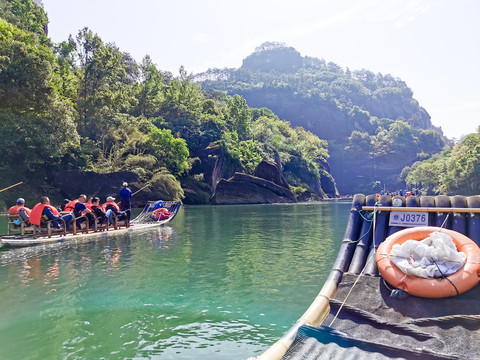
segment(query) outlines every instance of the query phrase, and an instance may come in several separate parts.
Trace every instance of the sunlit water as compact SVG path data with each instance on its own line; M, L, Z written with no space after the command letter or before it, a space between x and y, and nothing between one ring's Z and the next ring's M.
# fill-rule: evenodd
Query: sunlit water
M345 229L350 204L332 202L288 205L242 206L184 206L170 226L152 231L102 239L81 244L59 244L0 252L0 359L243 359L260 354L285 333L307 308L319 291L333 263ZM7 220L2 218L2 234Z

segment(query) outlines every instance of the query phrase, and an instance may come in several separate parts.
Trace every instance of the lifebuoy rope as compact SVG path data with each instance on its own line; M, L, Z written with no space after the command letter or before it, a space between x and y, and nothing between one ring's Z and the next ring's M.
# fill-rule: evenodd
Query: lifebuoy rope
M457 295L461 294L460 293L454 283L444 274L443 273L438 265L436 261L433 260L433 262L436 266L442 276L443 277L438 278L440 281L444 279L448 280L449 283L453 286L455 290Z

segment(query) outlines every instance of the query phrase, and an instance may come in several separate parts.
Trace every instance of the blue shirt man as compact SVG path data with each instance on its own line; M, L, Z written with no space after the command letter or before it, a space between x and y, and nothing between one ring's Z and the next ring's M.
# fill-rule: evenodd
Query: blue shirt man
M130 189L128 187L128 183L125 182L121 185L123 186L121 190L119 192L121 202L120 205L120 209L123 211L132 209L131 208L131 201L132 193Z
M65 225L67 230L68 230L73 219L73 217L71 214L63 215L65 216L55 215L53 212L50 207L45 207L42 213L44 215L49 219L47 220L54 220L52 225L58 229L62 228L58 220L62 217L65 222ZM44 196L42 196L40 200L41 200L41 204L43 204L50 205L50 201L48 197Z

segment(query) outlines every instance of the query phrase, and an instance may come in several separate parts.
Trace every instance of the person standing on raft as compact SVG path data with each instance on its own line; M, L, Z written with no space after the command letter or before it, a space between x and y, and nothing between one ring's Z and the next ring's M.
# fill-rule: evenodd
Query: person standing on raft
M131 210L131 201L132 193L130 189L128 188L128 184L127 182L123 182L122 187L123 188L119 190L120 200L120 210L122 211Z

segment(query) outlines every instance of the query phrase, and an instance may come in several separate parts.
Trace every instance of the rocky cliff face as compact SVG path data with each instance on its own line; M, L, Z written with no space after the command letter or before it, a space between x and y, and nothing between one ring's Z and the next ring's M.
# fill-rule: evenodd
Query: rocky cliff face
M276 165L270 162L262 161L257 167L255 171L256 176L236 172L234 176L227 180L223 179L218 182L215 192L212 198L212 202L216 204L260 204L283 203L291 203L296 202L295 196L290 189L285 179Z
M253 176L260 178L270 181L276 184L281 187L289 189L289 185L283 176L279 167L275 163L266 161L262 161L257 167L254 172Z
M236 173L233 177L227 180L223 179L217 184L216 191L212 199L213 203L218 204L261 204L284 203L292 203L296 202L294 194L288 189L280 186L270 181L253 176L241 173Z

